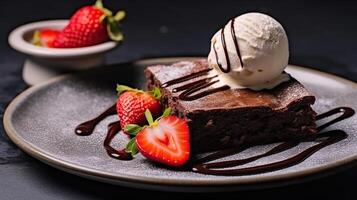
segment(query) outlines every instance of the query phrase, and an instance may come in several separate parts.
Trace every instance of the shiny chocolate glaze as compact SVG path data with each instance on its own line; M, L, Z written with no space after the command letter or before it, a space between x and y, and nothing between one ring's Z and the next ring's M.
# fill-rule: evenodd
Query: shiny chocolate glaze
M209 71L213 70L210 68L206 68L208 69L205 69L201 71L197 72L184 76L171 80L162 84L162 87L167 87L173 85L190 80L197 77L204 75L207 75Z
M220 81L218 80L213 80L219 76L215 75L214 76L208 77L192 82L183 85L172 89L173 94L174 93L178 92L183 91L178 97L180 100L189 101L195 100L214 93L230 89L231 88L227 85L221 86L216 88L204 89L218 82ZM207 75L210 70L213 70L211 69L206 69L195 73L171 80L161 85L161 87L166 87L187 81L202 76ZM201 90L203 91L199 92L197 92Z
M214 109L230 110L243 109L245 110L254 107L258 109L270 109L275 112L276 111L283 110L289 107L298 106L299 104L312 105L316 98L303 85L293 78L289 81L281 84L269 90L262 90L258 92L247 89L230 89L209 94L198 99L188 101L180 100L179 96L182 90L179 92L175 91L175 88L179 89L183 85L189 84L198 80L212 77L211 73L205 73L192 79L188 75L206 70L210 70L206 59L191 61L185 61L165 66L162 65L150 66L146 68L145 73L149 81L151 87L158 86L162 88L162 92L170 99L169 102L174 102L178 100L175 104L189 113L192 113L198 111L210 111ZM216 84L210 87L202 89L203 90L212 88L219 84ZM180 80L180 77L185 77L185 81ZM217 78L212 79L216 80Z

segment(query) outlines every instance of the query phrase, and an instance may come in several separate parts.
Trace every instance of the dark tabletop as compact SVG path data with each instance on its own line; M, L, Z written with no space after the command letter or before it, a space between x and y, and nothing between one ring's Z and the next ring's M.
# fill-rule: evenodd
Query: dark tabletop
M289 36L290 48L290 63L314 68L332 73L357 81L357 4L350 1L260 1L253 0L247 1L168 1L106 0L107 7L125 9L128 15L124 25L126 36L125 43L119 48L107 55L108 63L118 63L151 56L206 55L209 50L209 42L213 33L230 18L238 14L250 11L260 11L271 15L283 24ZM47 199L120 199L135 196L140 193L148 196L166 198L186 198L205 199L229 194L239 198L252 198L259 197L304 199L310 197L320 197L326 199L356 199L357 168L353 167L328 177L305 183L265 190L217 194L171 194L133 189L96 182L81 178L58 170L48 166L26 155L9 140L0 123L0 199ZM68 0L59 1L37 0L5 0L0 2L0 116L2 121L4 111L9 102L19 93L28 87L21 78L23 61L25 57L11 49L7 43L7 37L10 31L17 26L29 22L47 19L67 18L78 7L92 1L78 0L74 1Z

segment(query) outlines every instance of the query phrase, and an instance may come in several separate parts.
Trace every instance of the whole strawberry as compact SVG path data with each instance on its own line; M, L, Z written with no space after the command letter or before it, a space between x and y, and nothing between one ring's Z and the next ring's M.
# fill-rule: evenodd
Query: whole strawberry
M147 92L140 90L131 88L127 86L121 85L117 86L118 95L119 95L116 106L118 115L120 120L121 127L125 132L124 128L126 124L133 124L144 125L146 122L145 114L144 113L148 108L155 117L159 116L162 111L160 101L161 94L159 89L155 88L151 91Z
M98 0L94 6L86 6L79 9L75 13L71 18L68 24L60 33L53 42L52 46L55 48L70 48L83 47L90 46L102 43L110 39L115 41L119 41L123 40L123 35L121 30L119 26L119 22L125 17L125 11L120 11L113 17L112 12L103 7L102 1Z
M41 29L43 30L38 30L34 32L34 35L32 39L31 43L38 46L49 47L53 47L53 42L57 36L58 36L60 32L59 30L49 29Z

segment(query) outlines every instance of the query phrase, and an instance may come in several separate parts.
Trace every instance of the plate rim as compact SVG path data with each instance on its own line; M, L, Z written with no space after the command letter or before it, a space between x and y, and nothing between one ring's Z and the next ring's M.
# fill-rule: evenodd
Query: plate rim
M255 185L288 181L323 173L352 163L357 160L357 154L335 162L305 170L270 176L255 178L257 177L245 177L242 179L236 179L216 180L212 182L211 180L187 180L165 179L154 177L147 177L109 172L105 172L101 170L92 169L54 157L44 152L21 137L16 131L11 121L11 119L16 109L26 97L37 91L57 82L75 75L74 73L53 78L37 85L31 87L18 94L9 104L4 112L3 121L5 132L10 139L21 149L31 156L51 166L69 173L94 179L99 179L106 182L116 183L121 182L143 185L174 186L184 187L191 186L201 186L205 187L209 186L238 186ZM322 71L300 66L288 64L289 66L298 70L302 70L327 77L351 86L357 89L357 83L353 81ZM155 62L155 60L166 60L174 61L188 59L199 59L203 57L154 57L156 58L141 59L131 62L117 64L120 65L140 63L142 64Z

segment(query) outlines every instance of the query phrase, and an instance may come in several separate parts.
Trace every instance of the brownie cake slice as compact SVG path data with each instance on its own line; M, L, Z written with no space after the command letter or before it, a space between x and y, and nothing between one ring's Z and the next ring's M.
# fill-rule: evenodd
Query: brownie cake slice
M299 139L311 134L316 134L316 129L315 118L316 114L311 107L316 98L308 91L295 79L285 82L270 90L254 91L247 89L229 89L212 93L193 100L183 100L179 98L180 92L173 92L172 90L181 86L201 79L208 76L207 74L187 80L177 84L165 87L161 86L166 82L208 69L208 65L206 60L198 60L193 62L179 62L168 66L164 65L150 66L145 70L148 88L158 87L161 88L163 99L163 104L172 108L175 114L187 120L190 130L192 152L199 152L208 151L240 145L264 144L273 142ZM213 86L208 86L202 90L210 89Z

